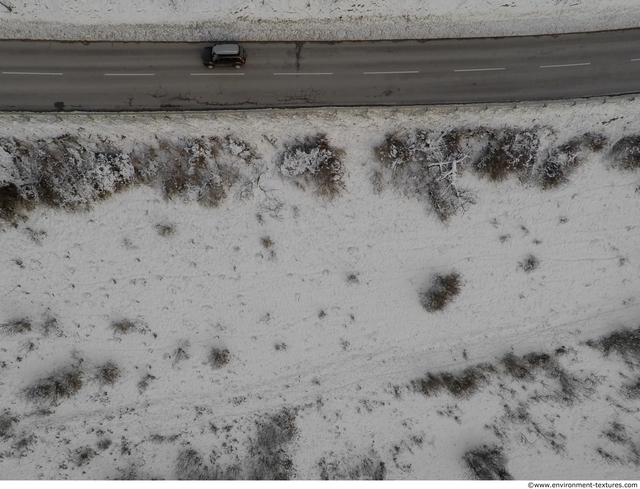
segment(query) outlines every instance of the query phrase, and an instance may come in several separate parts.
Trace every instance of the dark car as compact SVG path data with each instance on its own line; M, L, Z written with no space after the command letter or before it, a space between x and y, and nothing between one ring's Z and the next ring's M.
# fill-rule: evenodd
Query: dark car
M225 42L226 43L217 43L212 46L205 47L202 52L202 61L204 65L211 69L212 69L216 66L232 66L236 68L241 68L244 64L246 60L246 54L243 48L237 44Z

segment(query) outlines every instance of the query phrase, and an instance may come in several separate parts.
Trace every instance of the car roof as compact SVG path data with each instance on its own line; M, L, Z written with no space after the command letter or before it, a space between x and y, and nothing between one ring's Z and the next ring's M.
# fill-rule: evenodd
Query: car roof
M218 44L213 47L214 54L221 55L234 55L238 54L240 49L237 44Z

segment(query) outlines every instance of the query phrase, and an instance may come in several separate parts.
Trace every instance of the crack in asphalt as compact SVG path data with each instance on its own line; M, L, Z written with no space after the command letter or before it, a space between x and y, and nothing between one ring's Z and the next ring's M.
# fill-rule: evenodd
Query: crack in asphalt
M296 47L295 49L296 61L296 72L299 72L300 67L301 53L304 42L297 42L295 43Z

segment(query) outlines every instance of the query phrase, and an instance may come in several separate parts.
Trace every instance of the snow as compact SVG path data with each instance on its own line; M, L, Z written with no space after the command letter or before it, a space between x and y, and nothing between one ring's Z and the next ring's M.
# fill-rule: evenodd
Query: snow
M640 26L640 8L636 0L412 0L401 2L378 0L356 3L351 0L274 0L226 1L193 0L186 2L171 0L113 0L106 4L92 0L4 0L0 6L0 30L3 39L15 39L165 41L205 41L227 39L246 41L269 41L413 39L529 35L631 28Z
M486 444L503 446L509 472L517 479L637 479L638 406L622 392L637 376L637 367L612 354L608 357L583 344L622 327L638 328L640 273L638 218L640 174L611 169L609 149L619 137L640 133L639 101L630 97L605 100L489 106L284 110L165 114L0 114L0 137L33 141L71 133L86 141L98 137L128 151L138 144L214 136L229 139L232 154L253 150L251 193L238 184L217 209L178 199L166 201L156 186L131 186L81 212L39 207L15 225L1 225L0 324L28 317L33 331L3 336L0 351L0 410L20 419L0 441L0 471L2 479L151 477L176 478L179 454L193 448L209 467L250 466L259 423L285 408L295 411L296 434L284 447L293 460L294 478L319 478L323 462L329 476L351 477L384 463L388 479L463 479L470 476L461 459L466 451ZM563 186L545 191L512 178L495 184L465 169L456 178L457 187L473 193L476 202L443 224L424 204L388 187L377 195L370 181L377 162L374 150L389 132L406 129L443 130L476 127L548 127L539 155L583 132L603 133L610 141L603 152L591 154ZM410 390L410 383L430 372L460 372L479 363L497 365L506 353L547 352L578 382L572 403L559 399L555 380L542 372L533 382L517 381L499 372L467 400L444 392L432 398ZM331 201L293 184L279 169L279 156L293 141L320 133L343 152L345 192ZM25 388L72 364L84 371L85 386L46 413L22 396ZM433 276L454 270L462 276L461 292L443 312L429 313L420 306L419 292ZM93 378L96 367L112 360L123 373L113 386L103 386ZM632 442L615 443L604 435L614 421L624 426ZM211 348L228 349L230 362L214 370L207 360ZM531 253L539 259L540 267L527 274L517 265ZM133 320L137 331L117 335L112 321ZM48 319L55 318L62 334L45 336L39 327ZM2 155L3 181L17 181L8 156ZM97 452L90 461L79 461L76 451L85 446ZM613 466L596 453L599 446L620 459ZM527 417L514 422L517 406L526 407ZM176 359L176 348L182 347L190 358ZM97 445L106 438L113 442L107 449ZM174 230L162 236L158 225Z

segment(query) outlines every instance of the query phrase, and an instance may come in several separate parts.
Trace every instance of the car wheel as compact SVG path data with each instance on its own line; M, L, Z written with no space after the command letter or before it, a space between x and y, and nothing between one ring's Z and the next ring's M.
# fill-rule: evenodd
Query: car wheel
M208 69L213 69L214 68L213 65L208 65L208 67L207 65Z
M236 63L235 65L234 63L234 67L237 69L240 69L242 65L240 63Z

